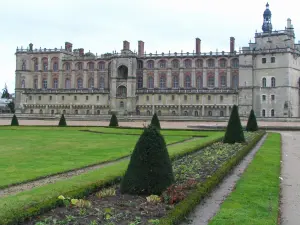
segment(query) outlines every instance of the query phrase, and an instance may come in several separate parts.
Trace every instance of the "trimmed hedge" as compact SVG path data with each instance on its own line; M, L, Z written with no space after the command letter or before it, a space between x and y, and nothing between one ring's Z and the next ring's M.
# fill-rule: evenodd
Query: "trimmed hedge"
M118 127L119 125L118 124L118 120L115 114L112 114L109 125L109 127Z
M177 224L188 216L191 211L217 186L240 161L244 158L261 139L265 135L265 131L261 131L259 135L250 142L236 155L228 161L214 173L214 175L207 179L205 182L198 185L196 190L192 191L184 200L180 202L170 211L166 217L160 219L160 225L170 225Z
M246 128L246 132L247 131L253 132L258 130L258 127L256 117L254 113L254 111L252 108L247 122Z
M66 120L65 119L64 114L62 114L58 125L59 127L63 127L67 126Z
M19 123L17 118L15 114L14 114L11 121L11 126L19 126Z
M154 113L154 114L151 121L151 125L157 128L157 129L161 129L160 122L156 113Z

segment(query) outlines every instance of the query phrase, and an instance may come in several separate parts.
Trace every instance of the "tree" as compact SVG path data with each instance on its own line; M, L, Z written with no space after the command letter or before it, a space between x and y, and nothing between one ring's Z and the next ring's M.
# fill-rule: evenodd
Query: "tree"
M174 177L170 158L167 149L165 141L159 130L151 125L144 129L144 130L136 144L134 149L126 172L121 182L121 192L123 193L143 195L157 194L157 195L161 194L164 190L174 182Z
M11 126L19 126L19 123L17 118L15 114L14 114L11 121Z
M5 86L3 90L1 98L4 98L9 99L10 95L7 88L7 87L6 83Z
M246 128L246 131L253 132L258 130L258 127L256 117L254 113L254 110L252 109L249 116Z
M228 143L233 144L237 142L240 143L245 142L245 140L243 130L239 116L238 112L238 108L235 104L232 109L229 121L227 127L223 143Z
M11 113L15 113L15 105L13 101L11 101L11 102L6 105L9 107L9 108L11 112Z
M151 121L151 125L157 128L157 129L161 129L160 122L156 113L154 113L154 114Z
M64 114L62 114L59 122L58 126L67 126L66 120L65 119Z
M110 120L109 127L118 127L119 125L118 124L118 120L115 114L113 112L111 119Z

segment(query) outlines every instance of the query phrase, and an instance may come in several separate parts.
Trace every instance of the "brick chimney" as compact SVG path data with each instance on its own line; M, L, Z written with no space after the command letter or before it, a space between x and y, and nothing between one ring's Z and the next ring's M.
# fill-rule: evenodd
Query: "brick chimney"
M129 42L125 40L124 42L123 40L123 50L130 50L130 42Z
M234 37L230 37L230 53L233 53L235 50L235 38Z
M196 39L196 54L200 54L201 52L201 39L197 38Z
M85 49L81 48L79 50L79 56L84 56L84 50Z
M138 40L138 56L141 56L139 57L144 56L144 42L140 40L139 42Z

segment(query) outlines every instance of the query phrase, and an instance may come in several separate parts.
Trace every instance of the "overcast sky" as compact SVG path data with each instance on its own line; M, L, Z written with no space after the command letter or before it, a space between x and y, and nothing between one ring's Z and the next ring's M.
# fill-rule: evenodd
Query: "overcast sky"
M199 37L202 41L202 52L229 50L229 36L234 36L236 40L236 50L243 46L247 46L250 39L254 40L255 31L261 32L261 28L263 20L262 14L265 9L266 2L261 0L242 1L238 0L210 0L206 1L196 0L149 0L65 0L0 0L0 25L1 29L0 42L1 51L0 58L1 65L0 86L1 90L6 82L10 92L14 92L15 78L15 51L17 46L25 48L32 42L35 48L60 48L67 41L73 43L73 48L84 48L86 52L90 51L97 54L121 50L123 40L129 40L131 49L137 51L137 42L142 39L145 43L145 49L147 53L158 51L159 53L168 51L175 52L192 52L195 48L195 38ZM284 30L287 18L291 18L294 26L296 35L300 33L300 16L296 0L274 0L269 1L272 18L273 29Z

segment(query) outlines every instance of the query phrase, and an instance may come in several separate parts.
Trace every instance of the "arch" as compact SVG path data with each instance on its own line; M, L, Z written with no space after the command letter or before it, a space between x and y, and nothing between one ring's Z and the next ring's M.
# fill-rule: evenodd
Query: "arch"
M143 79L142 75L139 75L137 79L137 87L138 89L143 88Z
M65 114L66 114L66 110L63 110L62 113Z
M188 112L186 111L184 111L183 115L186 116L188 116Z
M233 75L232 78L232 88L233 88L237 89L239 85L238 76L239 75Z
M55 78L53 80L53 88L56 89L58 88L58 80L59 79Z
M90 78L88 81L88 88L94 88L94 78Z
M105 70L105 62L102 61L98 63L98 69L102 71Z
M142 60L138 60L137 63L138 69L143 69L143 61Z
M146 114L147 112L147 116L150 116L151 114L150 110L147 110Z
M215 87L215 78L214 74L210 73L209 75L208 73L207 80L207 86L210 87Z
M120 108L124 108L124 102L122 101L120 101Z
M271 80L271 87L276 87L276 81L275 77L272 77Z
M231 67L234 68L239 68L239 59L237 58L235 58L231 60Z
M262 79L262 87L266 87L266 78L264 76Z
M30 114L33 114L34 113L33 109L30 109Z
M23 60L21 69L22 71L26 71L26 60Z
M210 68L214 68L215 66L215 60L211 58L207 60L207 67Z
M43 114L43 110L41 108L39 111L39 114Z
M55 113L54 110L51 110L51 114L53 115Z
M185 68L191 68L192 66L192 61L190 59L186 59L185 58L184 63Z
M196 87L197 89L201 89L203 86L203 79L202 74L197 74L196 81Z
M159 87L162 89L166 88L166 74L165 73L161 73L159 79Z
M212 116L212 111L208 111L208 116Z
M75 65L76 70L82 71L81 70L83 69L83 65L82 62L77 62Z
M179 68L179 60L175 59L173 61L172 59L171 65L172 63L172 68Z
M75 113L76 114L78 114L78 110L76 108Z
M88 62L88 70L94 70L94 62Z
M70 64L71 63L68 62L64 63L63 67L65 69L63 70L70 71L71 67L70 68Z
M38 89L38 79L34 79L34 81L33 85L34 89Z
M190 74L186 74L185 76L184 83L184 87L187 88L191 88L191 75Z
M179 88L179 75L175 74L172 76L172 87L175 88Z
M158 110L157 115L160 116L161 116L161 110Z
M166 68L166 60L163 59L158 62L160 68Z
M87 116L90 112L89 110L86 110L86 111Z
M174 116L176 115L176 111L174 109L172 112L173 117Z
M220 117L224 117L224 111L220 111Z
M227 77L226 73L222 72L219 76L219 86L222 87L226 87L227 85Z
M117 97L120 98L126 98L127 96L127 88L124 86L122 85L118 87L117 90Z
M46 72L48 71L48 59L49 58L45 57L43 58L42 59L43 71Z
M57 57L53 57L51 60L52 68L53 72L57 72L59 69L59 68L58 65L59 67L58 61L59 63L59 59Z
M197 68L202 68L203 66L203 60L201 59L197 59L195 62L196 69Z
M33 63L33 70L36 72L38 72L38 60L36 57L32 59Z
M77 81L77 89L82 89L83 87L83 79L82 78L78 78Z
M140 115L140 110L138 109L136 109L136 115Z
M100 88L104 89L105 87L105 81L104 77L101 76L99 80L99 88Z
M271 109L270 113L272 118L273 117L275 116L275 110L273 109Z
M222 68L226 68L227 64L227 60L225 58L221 58L219 61L219 67Z
M68 78L66 78L65 81L65 87L66 89L70 89L71 87L71 80Z
M147 68L150 69L154 68L154 61L152 60L148 60L147 63Z
M198 111L195 111L194 114L195 117L198 117L199 115Z
M147 84L148 88L154 88L154 80L153 76L149 75L151 76L148 76L148 79Z
M262 117L266 117L266 110L264 108L262 111Z
M47 89L48 83L47 79L45 77L42 81L42 85L43 89Z
M100 110L97 110L97 115L100 115Z
M24 78L21 82L21 88L25 88L25 81Z
M127 67L123 65L122 65L118 67L118 78L123 79L127 79L128 77L128 67Z

